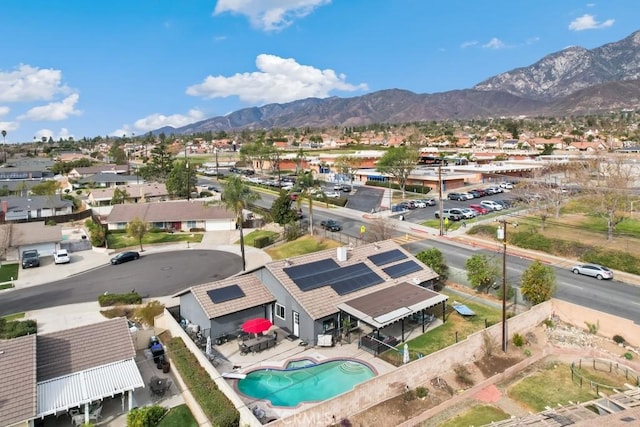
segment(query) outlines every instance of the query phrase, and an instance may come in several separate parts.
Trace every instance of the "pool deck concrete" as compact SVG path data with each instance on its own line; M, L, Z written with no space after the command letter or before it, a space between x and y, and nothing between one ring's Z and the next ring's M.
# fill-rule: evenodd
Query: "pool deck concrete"
M240 353L237 339L213 347L222 357L216 360L214 365L221 374L228 373L247 373L257 369L270 368L283 368L290 360L305 359L312 359L317 362L328 361L334 359L353 359L369 365L377 375L383 374L396 368L393 365L358 347L358 340L354 337L351 343L339 343L331 347L321 347L309 345L301 345L301 340L297 339L291 341L285 338L287 334L281 330L275 329L278 333L277 346L255 353L251 353L244 355ZM257 406L265 411L267 417L285 417L303 410L308 406L313 406L315 403L303 404L289 408L272 406L268 400L257 400L244 395L237 390L237 379L226 379L249 408L253 408ZM272 329L269 333L274 333Z

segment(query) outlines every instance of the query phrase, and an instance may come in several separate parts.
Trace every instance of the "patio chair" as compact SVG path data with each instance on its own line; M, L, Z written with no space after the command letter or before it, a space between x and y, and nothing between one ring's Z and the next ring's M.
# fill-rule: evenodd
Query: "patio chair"
M101 417L102 406L98 406L95 410L89 413L89 420L91 420L98 421Z

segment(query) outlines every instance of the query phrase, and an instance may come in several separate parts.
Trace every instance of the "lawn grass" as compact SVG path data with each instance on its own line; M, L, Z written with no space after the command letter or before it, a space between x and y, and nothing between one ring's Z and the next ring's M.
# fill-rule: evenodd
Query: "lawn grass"
M167 243L183 242L198 243L202 241L203 235L202 233L179 233L149 233L145 234L142 240L143 247L147 245ZM111 249L119 249L129 247L139 246L138 240L123 233L112 233L107 235L108 241L108 247Z
M319 238L314 236L306 235L291 242L286 243L273 248L266 249L266 252L271 256L273 260L283 259L296 256L342 246L342 243L328 239Z
M245 245L251 246L255 246L255 240L267 236L270 240L274 237L278 235L278 233L272 231L262 230L255 230L244 236L244 241ZM239 244L240 242L239 240L234 243Z
M13 288L14 286L12 282L10 282L6 283L0 284L0 290L9 289Z
M0 268L0 283L12 281L18 278L19 267L19 263L13 263L9 264L3 264Z
M555 407L559 404L564 405L569 404L569 402L585 402L593 399L597 397L595 393L589 391L588 387L581 388L572 381L570 365L562 364L547 363L542 371L531 375L509 388L508 393L509 397L521 403L533 412L541 412L547 407Z
M165 416L157 425L157 427L197 427L198 423L193 416L187 405L183 404L178 406L171 408Z
M412 359L416 357L418 353L425 355L435 352L456 343L456 337L459 342L470 335L485 328L486 325L492 325L501 321L502 317L502 313L500 309L491 307L479 302L467 301L463 301L459 295L448 292L445 287L440 293L449 296L449 305L456 299L464 304L476 313L475 316L464 317L453 311L448 314L445 323L432 330L420 335L414 339L408 341L410 351Z
M477 405L466 412L453 418L452 418L441 424L437 427L466 427L476 425L485 425L510 418L510 415L500 409L490 405Z
M21 319L25 317L25 313L23 312L18 312L20 313L15 313L8 315L2 317L2 319L6 320L7 322L16 320Z

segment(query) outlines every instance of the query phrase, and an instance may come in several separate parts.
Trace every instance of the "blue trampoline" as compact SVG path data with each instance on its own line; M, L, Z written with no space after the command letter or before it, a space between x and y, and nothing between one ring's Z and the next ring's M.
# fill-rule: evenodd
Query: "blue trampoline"
M475 312L465 305L463 304L455 304L457 305L452 305L452 306L460 315L465 316L474 316Z

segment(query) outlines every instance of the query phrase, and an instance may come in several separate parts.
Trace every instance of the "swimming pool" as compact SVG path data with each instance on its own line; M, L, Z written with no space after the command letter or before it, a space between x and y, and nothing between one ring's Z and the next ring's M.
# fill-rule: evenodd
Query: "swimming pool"
M367 364L353 360L342 359L325 362L309 364L305 366L286 369L261 369L250 372L245 378L238 381L238 390L251 398L269 400L275 406L293 407L303 402L326 400L347 391L351 390L354 386L375 376L375 372Z

